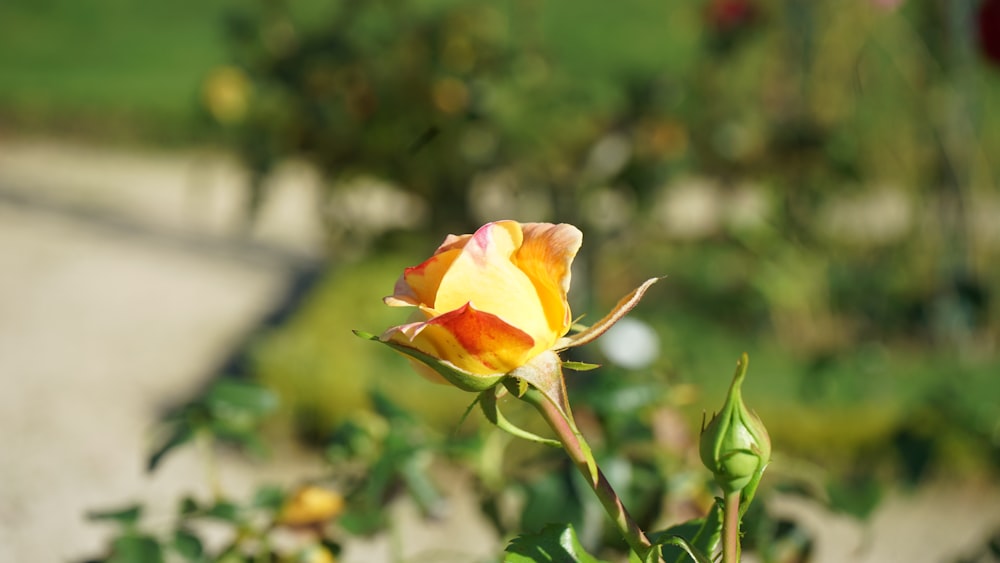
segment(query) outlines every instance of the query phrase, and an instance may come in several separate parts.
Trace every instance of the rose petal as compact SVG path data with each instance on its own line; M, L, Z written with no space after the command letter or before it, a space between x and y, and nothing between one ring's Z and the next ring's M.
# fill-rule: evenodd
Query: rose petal
M391 330L381 337L358 331L354 331L356 335L367 340L380 342L407 356L410 362L422 376L436 383L449 383L465 391L480 392L494 387L506 374L484 375L476 375L461 369L447 361L436 358L406 344L391 340L383 340L382 338L390 338Z
M451 248L443 251L439 250L431 258L416 266L406 268L394 286L394 294L383 299L384 303L391 306L414 306L423 304L433 308L435 304L435 299L441 279L461 252L461 248Z
M571 265L582 244L582 234L575 226L567 224L527 223L522 225L524 241L513 257L514 262L532 281L540 298L551 330L561 337L568 332L572 320L567 298L571 280Z
M459 308L424 322L412 323L392 328L379 338L384 341L389 341L413 348L428 355L449 362L458 368L475 375L493 375L506 373L525 363L531 356L535 343L533 338L523 331L505 322L495 315L478 310L468 303Z
M433 308L439 311L451 311L471 302L475 310L493 314L508 324L519 329L535 340L536 353L551 346L560 335L550 327L539 293L531 279L511 259L521 246L523 237L520 225L512 220L486 224L469 238L439 283Z

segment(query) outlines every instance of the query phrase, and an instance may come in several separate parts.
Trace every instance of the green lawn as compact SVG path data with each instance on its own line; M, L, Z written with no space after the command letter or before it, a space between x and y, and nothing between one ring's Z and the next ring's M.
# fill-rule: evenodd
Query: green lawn
M224 17L231 6L255 7L256 3L232 4L186 0L164 3L144 3L121 0L45 0L16 0L0 3L0 122L22 129L60 132L69 129L90 136L115 138L122 129L132 138L195 140L195 104L201 80L210 68L226 60ZM635 1L624 7L596 0L587 0L570 4L506 2L499 5L506 8L514 40L536 41L550 56L566 80L572 81L577 95L587 103L605 104L614 101L613 82L654 69L680 71L692 63L691 50L698 38L695 5L669 5L649 0ZM298 19L314 23L329 3L310 0L293 5Z
M129 121L135 126L160 128L169 135L192 125L197 87L205 72L224 57L220 23L224 9L220 3L189 0L165 3L143 3L120 0L93 0L85 3L72 0L50 0L43 2L19 0L0 3L0 116L18 126L51 128L63 120L82 126L88 132L101 136L103 127L125 127ZM138 137L159 138L159 133L151 132Z

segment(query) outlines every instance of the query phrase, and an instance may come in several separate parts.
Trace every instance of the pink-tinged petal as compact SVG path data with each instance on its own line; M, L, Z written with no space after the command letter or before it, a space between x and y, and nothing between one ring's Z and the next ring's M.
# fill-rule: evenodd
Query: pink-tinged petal
M406 268L403 274L396 282L393 295L382 299L386 304L392 306L415 306L423 304L433 307L435 303L435 297L442 278L451 266L456 257L461 253L461 248L451 248L437 253L419 265Z
M439 311L455 310L470 302L476 310L492 314L531 336L536 343L536 353L552 345L561 334L555 333L550 326L538 292L532 280L511 259L521 245L523 238L520 225L513 221L501 221L485 225L469 238L441 280L437 292L433 308Z
M424 322L413 323L392 328L379 338L384 341L392 341L418 350L428 355L449 362L460 369L476 375L493 375L506 373L522 365L530 359L535 345L534 339L523 331L508 324L495 315L475 309L470 303Z
M434 255L453 249L462 249L467 243L473 235L468 234L458 235L450 234L446 236L445 240L436 250Z
M567 224L528 223L522 225L524 239L522 244L513 257L514 263L527 275L534 285L540 298L551 330L561 337L569 330L572 320L567 298L571 280L571 265L582 244L582 233L574 226Z

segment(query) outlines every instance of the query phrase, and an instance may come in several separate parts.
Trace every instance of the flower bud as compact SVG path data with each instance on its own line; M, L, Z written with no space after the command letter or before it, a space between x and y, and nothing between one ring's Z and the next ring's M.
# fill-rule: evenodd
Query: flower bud
M748 356L744 353L740 360L724 406L702 430L700 441L700 456L706 467L713 472L716 481L725 494L741 491L761 474L770 460L771 448L770 438L765 427L757 415L748 409L742 399L741 387L747 370Z

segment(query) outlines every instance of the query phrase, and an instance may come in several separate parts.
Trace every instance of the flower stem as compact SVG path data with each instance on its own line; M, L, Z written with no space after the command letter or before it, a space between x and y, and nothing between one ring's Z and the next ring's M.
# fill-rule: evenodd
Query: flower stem
M741 494L738 490L734 492L726 494L724 498L724 515L722 535L723 545L723 552L722 563L739 563L740 559L740 498Z
M643 531L631 517L617 494L597 465L584 438L571 419L571 415L567 416L543 395L532 388L521 397L537 409L554 432L576 467L595 492L600 502L622 536L642 562L660 561L660 558L651 559L655 549Z

